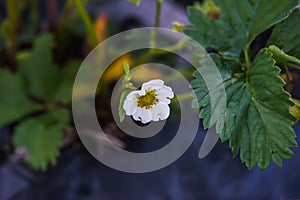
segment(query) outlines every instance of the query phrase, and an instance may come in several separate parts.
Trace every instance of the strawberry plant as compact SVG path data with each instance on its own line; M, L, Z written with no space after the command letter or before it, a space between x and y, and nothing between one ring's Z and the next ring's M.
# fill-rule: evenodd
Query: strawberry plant
M225 120L225 125L218 133L223 142L227 140L234 156L240 155L240 159L250 170L257 163L259 168L264 171L269 165L271 160L281 166L283 158L290 158L294 155L290 148L298 146L295 140L296 134L292 128L297 116L292 114L291 109L294 105L292 97L283 87L287 84L280 76L283 68L289 77L289 68L300 69L299 52L299 21L300 12L297 6L299 0L287 1L272 1L260 0L238 1L230 0L226 1L216 0L206 2L206 10L200 5L188 6L188 18L193 26L183 31L189 36L208 49L214 49L210 53L222 75L225 86L227 102L226 113L222 116L215 116L217 120ZM192 84L201 110L199 115L203 120L205 128L210 128L208 121L212 115L209 100L209 93L202 77L196 72ZM262 33L273 27L272 33L266 45L256 52L251 48L256 39Z

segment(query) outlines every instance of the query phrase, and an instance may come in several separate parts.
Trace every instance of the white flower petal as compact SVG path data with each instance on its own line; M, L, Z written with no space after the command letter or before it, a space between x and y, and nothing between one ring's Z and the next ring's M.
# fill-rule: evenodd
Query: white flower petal
M126 115L132 115L135 111L137 107L137 96L139 95L139 91L133 91L131 92L127 95L125 100L124 101L123 108L125 111Z
M159 79L156 79L149 81L143 84L141 90L157 90L164 86L164 81Z
M137 108L135 112L134 114L133 112L133 116L132 114L134 120L139 121L140 121L145 124L151 121L152 119L152 115L150 109L146 109L138 107Z
M145 95L146 93L146 91L144 90L140 90L139 92L138 90L138 95L141 96Z
M163 81L159 79L155 79L150 81L143 84L141 90L137 91L134 91L128 94L124 102L123 107L126 113L126 115L132 115L133 119L137 121L141 121L143 123L147 123L151 121L151 120L155 121L164 120L168 118L170 114L170 109L168 105L169 103L170 105L171 100L174 96L174 94L171 88L167 86L165 86ZM146 95L147 90L154 90L156 94L156 98L158 99L158 102L148 109L139 107L137 101L138 101L138 97L141 96Z
M170 98L170 99L174 98L174 93L171 88L167 86L165 86L161 87L161 88L157 90L157 95L160 96L165 96L166 98Z
M163 86L164 85L164 81L160 79L154 79L150 81L149 81L143 84L151 84L162 85Z
M167 105L171 103L171 100L168 98L162 95L158 95L156 98L158 99L158 103L163 103L167 104Z
M170 109L168 105L164 103L158 103L152 107L151 110L152 116L152 120L155 121L164 120L168 118L170 113Z

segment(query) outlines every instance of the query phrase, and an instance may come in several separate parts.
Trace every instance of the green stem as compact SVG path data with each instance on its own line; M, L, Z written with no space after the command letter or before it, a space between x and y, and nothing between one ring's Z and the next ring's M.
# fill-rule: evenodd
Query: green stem
M286 62L286 66L290 68L294 68L295 69L300 70L300 65L299 65L296 63L292 62L288 62L287 64Z
M193 74L194 70L188 70L190 71L186 71L182 72L179 74L176 73L176 74L169 76L165 78L164 79L165 82L168 83L179 80L184 78L184 79L188 77L193 77Z
M163 2L163 0L156 0L156 11L155 18L154 27L159 27L160 23L161 7L161 6ZM157 47L156 46L156 40L157 34L157 30L155 30L157 29L153 30L151 34L150 45L153 48Z
M157 55L162 55L179 50L183 48L186 44L188 40L187 38L184 38L176 44L165 48L161 50L162 49L151 49L144 54L138 59L137 58L133 65L133 66L138 65L145 62L146 61L152 57L159 56Z
M96 35L96 34L93 28L93 24L83 4L82 0L73 0L73 2L77 9L84 23L88 33L90 40L91 44L95 47L98 43L98 41Z
M192 99L193 99L193 95L192 97L191 93L185 93L177 96L175 96L177 97L173 99L172 102L173 103L187 100Z
M61 18L60 16L58 27L59 31L65 31L65 28L68 22L69 18L73 5L73 4L72 0L67 0L65 3L63 8L62 11Z
M123 87L134 91L135 90L139 89L133 85L133 84L129 82L130 83L125 83L125 87Z
M246 84L250 83L249 82L249 74L251 66L251 62L249 56L249 51L248 53L249 49L249 44L247 44L245 50L244 48L244 53L246 64L246 69L247 67L246 72Z
M247 70L250 70L251 65L251 61L250 60L248 50L249 52L249 47L248 44L244 50L244 54L246 63Z
M70 20L70 16L71 16L74 4L73 5L73 0L67 0L65 3L63 8L62 11L59 21L58 28L58 32L60 32L60 30L63 34L67 28L68 24Z
M164 48L165 51L173 52L174 51L182 49L187 43L188 42L188 38L184 38L182 39L176 44L175 45Z
M17 30L16 30L18 22L19 14L20 10L15 0L6 0L6 4L7 16L8 20L7 21L7 31L6 36L8 40L8 51L10 59L10 63L12 71L16 71L17 69L17 61L16 57L17 47Z
M161 6L163 2L163 0L157 0L156 3L156 11L155 20L154 27L159 27L160 25L160 20L161 10Z

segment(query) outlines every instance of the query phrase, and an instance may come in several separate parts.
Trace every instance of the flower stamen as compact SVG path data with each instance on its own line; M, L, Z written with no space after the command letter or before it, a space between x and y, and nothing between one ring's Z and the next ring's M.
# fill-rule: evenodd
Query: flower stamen
M146 90L146 94L144 95L138 96L137 99L137 103L138 107L149 109L158 102L158 99L156 98L157 94L155 90Z
M144 125L152 121L156 121L165 120L170 116L170 111L169 104L171 103L170 99L174 98L174 94L171 88L167 86L165 86L163 80L158 79L154 79L145 83L143 83L141 89L132 91L127 95L124 101L123 108L127 116L132 116L134 121L141 121Z

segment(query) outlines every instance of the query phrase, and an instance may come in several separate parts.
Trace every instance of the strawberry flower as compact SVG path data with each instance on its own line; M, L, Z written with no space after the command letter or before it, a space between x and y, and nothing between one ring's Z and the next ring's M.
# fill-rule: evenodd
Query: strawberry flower
M164 81L158 79L154 79L143 84L140 90L130 92L127 96L124 102L123 107L127 116L132 116L134 120L139 121L145 124L151 121L155 121L164 120L169 117L170 111L169 105L171 101L170 99L174 98L174 93L170 87L164 85Z

